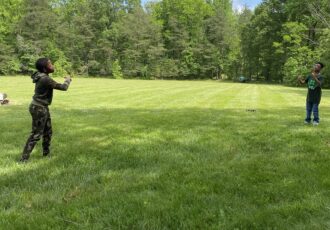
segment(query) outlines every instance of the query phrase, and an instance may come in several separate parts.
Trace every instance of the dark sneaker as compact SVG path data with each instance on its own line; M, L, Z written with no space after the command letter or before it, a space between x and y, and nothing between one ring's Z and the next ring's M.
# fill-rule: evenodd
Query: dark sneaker
M43 156L47 156L51 153L50 152L47 148L47 150L43 150Z
M28 159L24 158L22 158L17 162L22 163L27 163Z

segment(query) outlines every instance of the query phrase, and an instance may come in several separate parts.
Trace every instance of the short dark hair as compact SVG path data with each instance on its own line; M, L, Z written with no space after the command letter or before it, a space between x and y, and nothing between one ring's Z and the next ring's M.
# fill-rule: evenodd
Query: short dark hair
M320 68L323 69L325 65L323 63L319 62L315 63L318 64L322 67Z
M48 62L50 59L45 57L44 58L40 58L36 61L35 65L36 69L40 72L45 72L45 71L47 68Z

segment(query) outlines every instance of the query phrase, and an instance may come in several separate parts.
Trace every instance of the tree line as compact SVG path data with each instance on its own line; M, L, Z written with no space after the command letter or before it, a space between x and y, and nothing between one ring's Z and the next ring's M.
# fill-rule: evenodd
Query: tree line
M1 3L0 10L0 74L25 74L34 70L34 61L41 56L47 56L54 62L58 75L70 73L92 76L101 76L117 78L172 79L218 79L222 78L235 79L242 75L252 79L271 82L282 82L288 84L296 84L296 78L309 72L313 63L320 60L330 65L330 5L328 0L265 0L253 10L245 8L241 11L233 11L231 0L165 0L150 2L142 6L140 0L8 0ZM330 76L330 68L325 68L324 73Z

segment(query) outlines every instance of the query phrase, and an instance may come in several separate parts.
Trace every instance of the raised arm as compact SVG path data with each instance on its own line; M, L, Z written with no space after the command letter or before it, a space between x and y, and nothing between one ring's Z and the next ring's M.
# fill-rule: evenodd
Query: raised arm
M72 81L70 77L65 77L65 79L64 83L60 84L62 83L57 83L55 80L51 79L50 80L50 84L53 89L55 89L63 91L67 91L71 82Z
M313 78L318 84L320 87L322 83L318 78L318 73L317 75L314 71L312 74Z
M298 77L298 82L302 84L305 84L306 83L306 79L305 79L301 76Z

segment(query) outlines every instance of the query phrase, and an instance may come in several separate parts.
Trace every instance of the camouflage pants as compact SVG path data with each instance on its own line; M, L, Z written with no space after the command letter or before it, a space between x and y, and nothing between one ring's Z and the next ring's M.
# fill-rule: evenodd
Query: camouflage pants
M41 138L41 136L43 140L42 143L43 151L43 155L48 155L49 153L49 147L51 142L52 130L51 119L48 107L44 107L31 104L29 108L30 113L32 117L32 131L27 141L23 151L22 158L23 160L27 160L30 156L30 155L36 144Z

